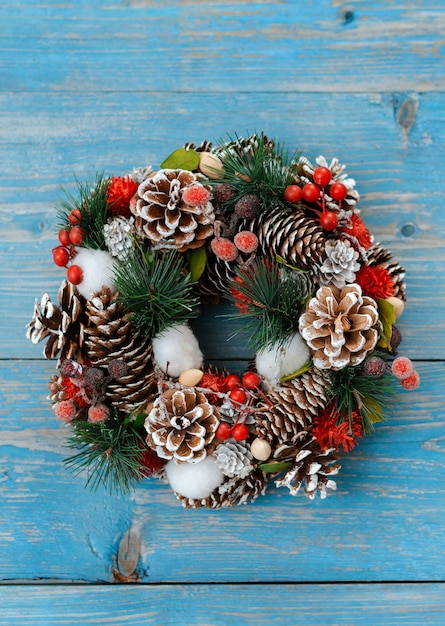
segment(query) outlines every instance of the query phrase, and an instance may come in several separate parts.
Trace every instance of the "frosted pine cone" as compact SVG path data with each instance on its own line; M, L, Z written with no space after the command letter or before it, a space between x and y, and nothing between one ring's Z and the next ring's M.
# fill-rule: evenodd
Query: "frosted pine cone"
M321 155L315 159L316 163L315 167L305 158L299 159L302 166L302 173L299 177L304 184L314 182L313 178L314 170L318 167L325 167L330 170L332 177L330 184L325 188L325 205L328 210L332 210L337 213L338 211L338 203L332 200L329 194L329 189L331 184L341 182L347 189L347 194L342 204L345 211L354 211L356 203L359 199L359 194L355 188L356 183L354 179L349 177L345 172L346 166L339 163L337 158L332 159L329 165L324 156Z
M149 239L152 244L162 248L169 248L176 249L181 252L203 246L205 242L213 233L214 211L207 188L202 185L198 176L189 171L164 169L150 175L138 188L138 198L136 205L131 208L136 217L136 226L143 236ZM189 200L185 201L190 195L189 191L192 186L202 196L202 203L198 204Z
M115 217L105 224L103 229L104 231L105 243L111 256L115 257L124 262L133 246L132 235L135 231L133 218L128 219L121 217Z
M306 311L300 318L299 324L301 334L313 352L313 361L315 366L321 369L331 369L338 370L350 365L354 366L362 362L366 356L375 346L379 337L377 326L379 319L376 302L371 298L363 295L359 284L346 285L342 290L334 286L321 287L307 305Z
M248 447L242 442L230 440L218 445L215 450L214 455L216 459L216 464L226 476L231 477L237 476L240 478L245 478L253 468L251 462L253 457Z
M219 416L217 408L210 404L204 394L188 387L182 390L169 389L161 396L156 399L145 421L145 428L148 434L146 443L162 458L195 463L203 459L207 454L207 446L213 441L219 422Z
M347 283L353 283L356 277L356 272L361 268L357 261L359 254L354 248L348 240L327 240L325 250L326 258L321 266L318 267L317 275L320 285L332 284L339 288L343 287Z

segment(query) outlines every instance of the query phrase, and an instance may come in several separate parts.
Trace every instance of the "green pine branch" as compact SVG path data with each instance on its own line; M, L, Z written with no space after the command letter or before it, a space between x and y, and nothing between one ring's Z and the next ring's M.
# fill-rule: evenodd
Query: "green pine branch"
M128 311L131 322L145 335L151 337L161 332L174 324L185 323L190 319L198 315L198 299L192 294L193 284L190 273L186 269L182 256L178 252L172 251L167 253L144 251L138 247L134 247L124 263L116 264L114 283L118 293L118 299Z

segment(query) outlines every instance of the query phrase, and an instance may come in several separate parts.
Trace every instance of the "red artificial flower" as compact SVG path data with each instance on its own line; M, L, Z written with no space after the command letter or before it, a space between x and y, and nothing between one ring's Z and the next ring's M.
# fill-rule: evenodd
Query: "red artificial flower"
M354 213L351 218L351 223L347 226L342 226L341 231L355 238L360 246L366 250L370 248L372 244L372 236L367 228L364 224L363 220Z
M129 175L124 177L112 177L107 190L107 201L112 215L120 215L127 218L131 215L130 208L130 202L137 190L138 186Z
M224 386L225 376L212 373L204 373L204 374L198 386L220 393L224 391ZM222 404L223 399L218 397L216 394L209 394L208 398L211 404L217 405L217 406Z
M362 436L362 426L361 417L358 412L353 412L350 418L338 423L338 420L342 419L340 413L331 406L325 409L314 419L312 432L320 445L323 449L334 448L338 450L341 445L345 452L350 452L356 444L358 438Z
M142 476L151 476L156 474L164 465L165 461L158 456L155 451L150 448L145 448L142 454L141 459L142 467L140 468L140 472Z
M87 393L85 389L79 385L75 384L70 377L62 377L62 385L65 399L72 399L75 403L77 407L82 408L89 406L91 402Z
M355 282L361 286L364 295L369 296L375 299L380 298L385 299L394 296L394 292L395 292L393 279L387 269L381 266L363 266L356 275Z

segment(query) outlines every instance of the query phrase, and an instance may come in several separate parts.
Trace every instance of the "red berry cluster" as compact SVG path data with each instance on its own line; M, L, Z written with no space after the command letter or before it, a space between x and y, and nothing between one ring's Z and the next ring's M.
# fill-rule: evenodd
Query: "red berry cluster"
M327 210L325 206L325 188L331 181L332 176L330 170L325 167L319 167L315 169L313 176L314 183L308 183L301 187L295 184L287 186L284 191L284 198L287 202L294 203L298 203L303 200L311 204L317 204L322 207L322 212L316 211L320 217L320 224L325 231L332 231L338 226L338 218L336 213ZM339 202L339 208L341 205L341 201L345 199L348 191L345 185L340 182L333 182L329 188L329 196L334 200Z
M81 218L81 213L79 209L75 208L68 214L68 226L60 230L58 234L60 245L52 249L53 260L56 265L60 267L67 267L70 260L74 258L75 254L75 246L79 246L83 244L85 237L85 230L80 226ZM76 265L71 265L67 270L67 278L72 284L76 285L82 282L83 276L81 268Z
M245 405L248 401L248 391L259 390L260 380L259 375L254 372L246 372L241 380L239 376L233 374L226 376L224 383L224 387L234 405L239 406ZM249 430L245 423L239 420L232 426L226 422L221 422L216 432L216 437L220 440L225 440L231 437L238 441L245 441L249 436Z

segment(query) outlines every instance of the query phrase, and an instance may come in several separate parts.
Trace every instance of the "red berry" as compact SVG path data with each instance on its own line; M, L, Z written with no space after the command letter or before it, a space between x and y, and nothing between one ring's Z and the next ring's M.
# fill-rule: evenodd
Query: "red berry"
M292 203L296 203L300 202L301 199L303 194L302 193L302 189L297 185L290 185L285 188L284 193L284 199L288 202Z
M312 183L308 183L303 187L302 194L303 198L308 202L314 203L318 201L320 194L320 190L318 186Z
M59 231L58 238L60 243L64 246L65 246L69 245L70 241L69 236L69 230L67 229L62 229Z
M229 397L232 401L236 403L243 404L247 401L247 397L246 393L243 389L239 388L235 388L230 392Z
M67 273L67 277L70 283L74 285L77 285L81 283L83 279L83 273L81 267L77 265L72 265L68 268Z
M240 441L246 440L250 434L249 431L248 427L243 423L238 423L233 426L232 431L232 436L235 440Z
M254 372L246 372L243 377L242 381L245 388L251 390L257 388L260 384L260 377Z
M344 199L346 196L348 191L345 185L342 183L337 182L332 184L329 190L329 194L332 199L340 201Z
M68 263L70 256L68 250L62 246L58 246L52 250L53 258L54 263L58 266L62 267L66 267Z
M319 167L315 169L313 176L314 182L323 187L324 187L330 183L332 177L331 172L328 168L324 167Z
M332 231L337 227L338 223L338 218L336 214L330 211L326 211L320 215L320 224L324 230L328 231Z
M224 381L224 386L227 391L230 391L234 389L239 387L241 385L241 381L239 377L239 376L231 374L226 377Z
M230 425L226 422L221 422L218 427L215 434L217 439L221 440L225 440L229 438L231 435L231 429Z
M80 210L76 208L69 213L68 218L69 223L73 225L80 223L80 222L82 218Z
M84 242L85 236L85 232L82 228L78 226L74 226L70 231L69 234L69 238L70 242L74 245L80 245Z

